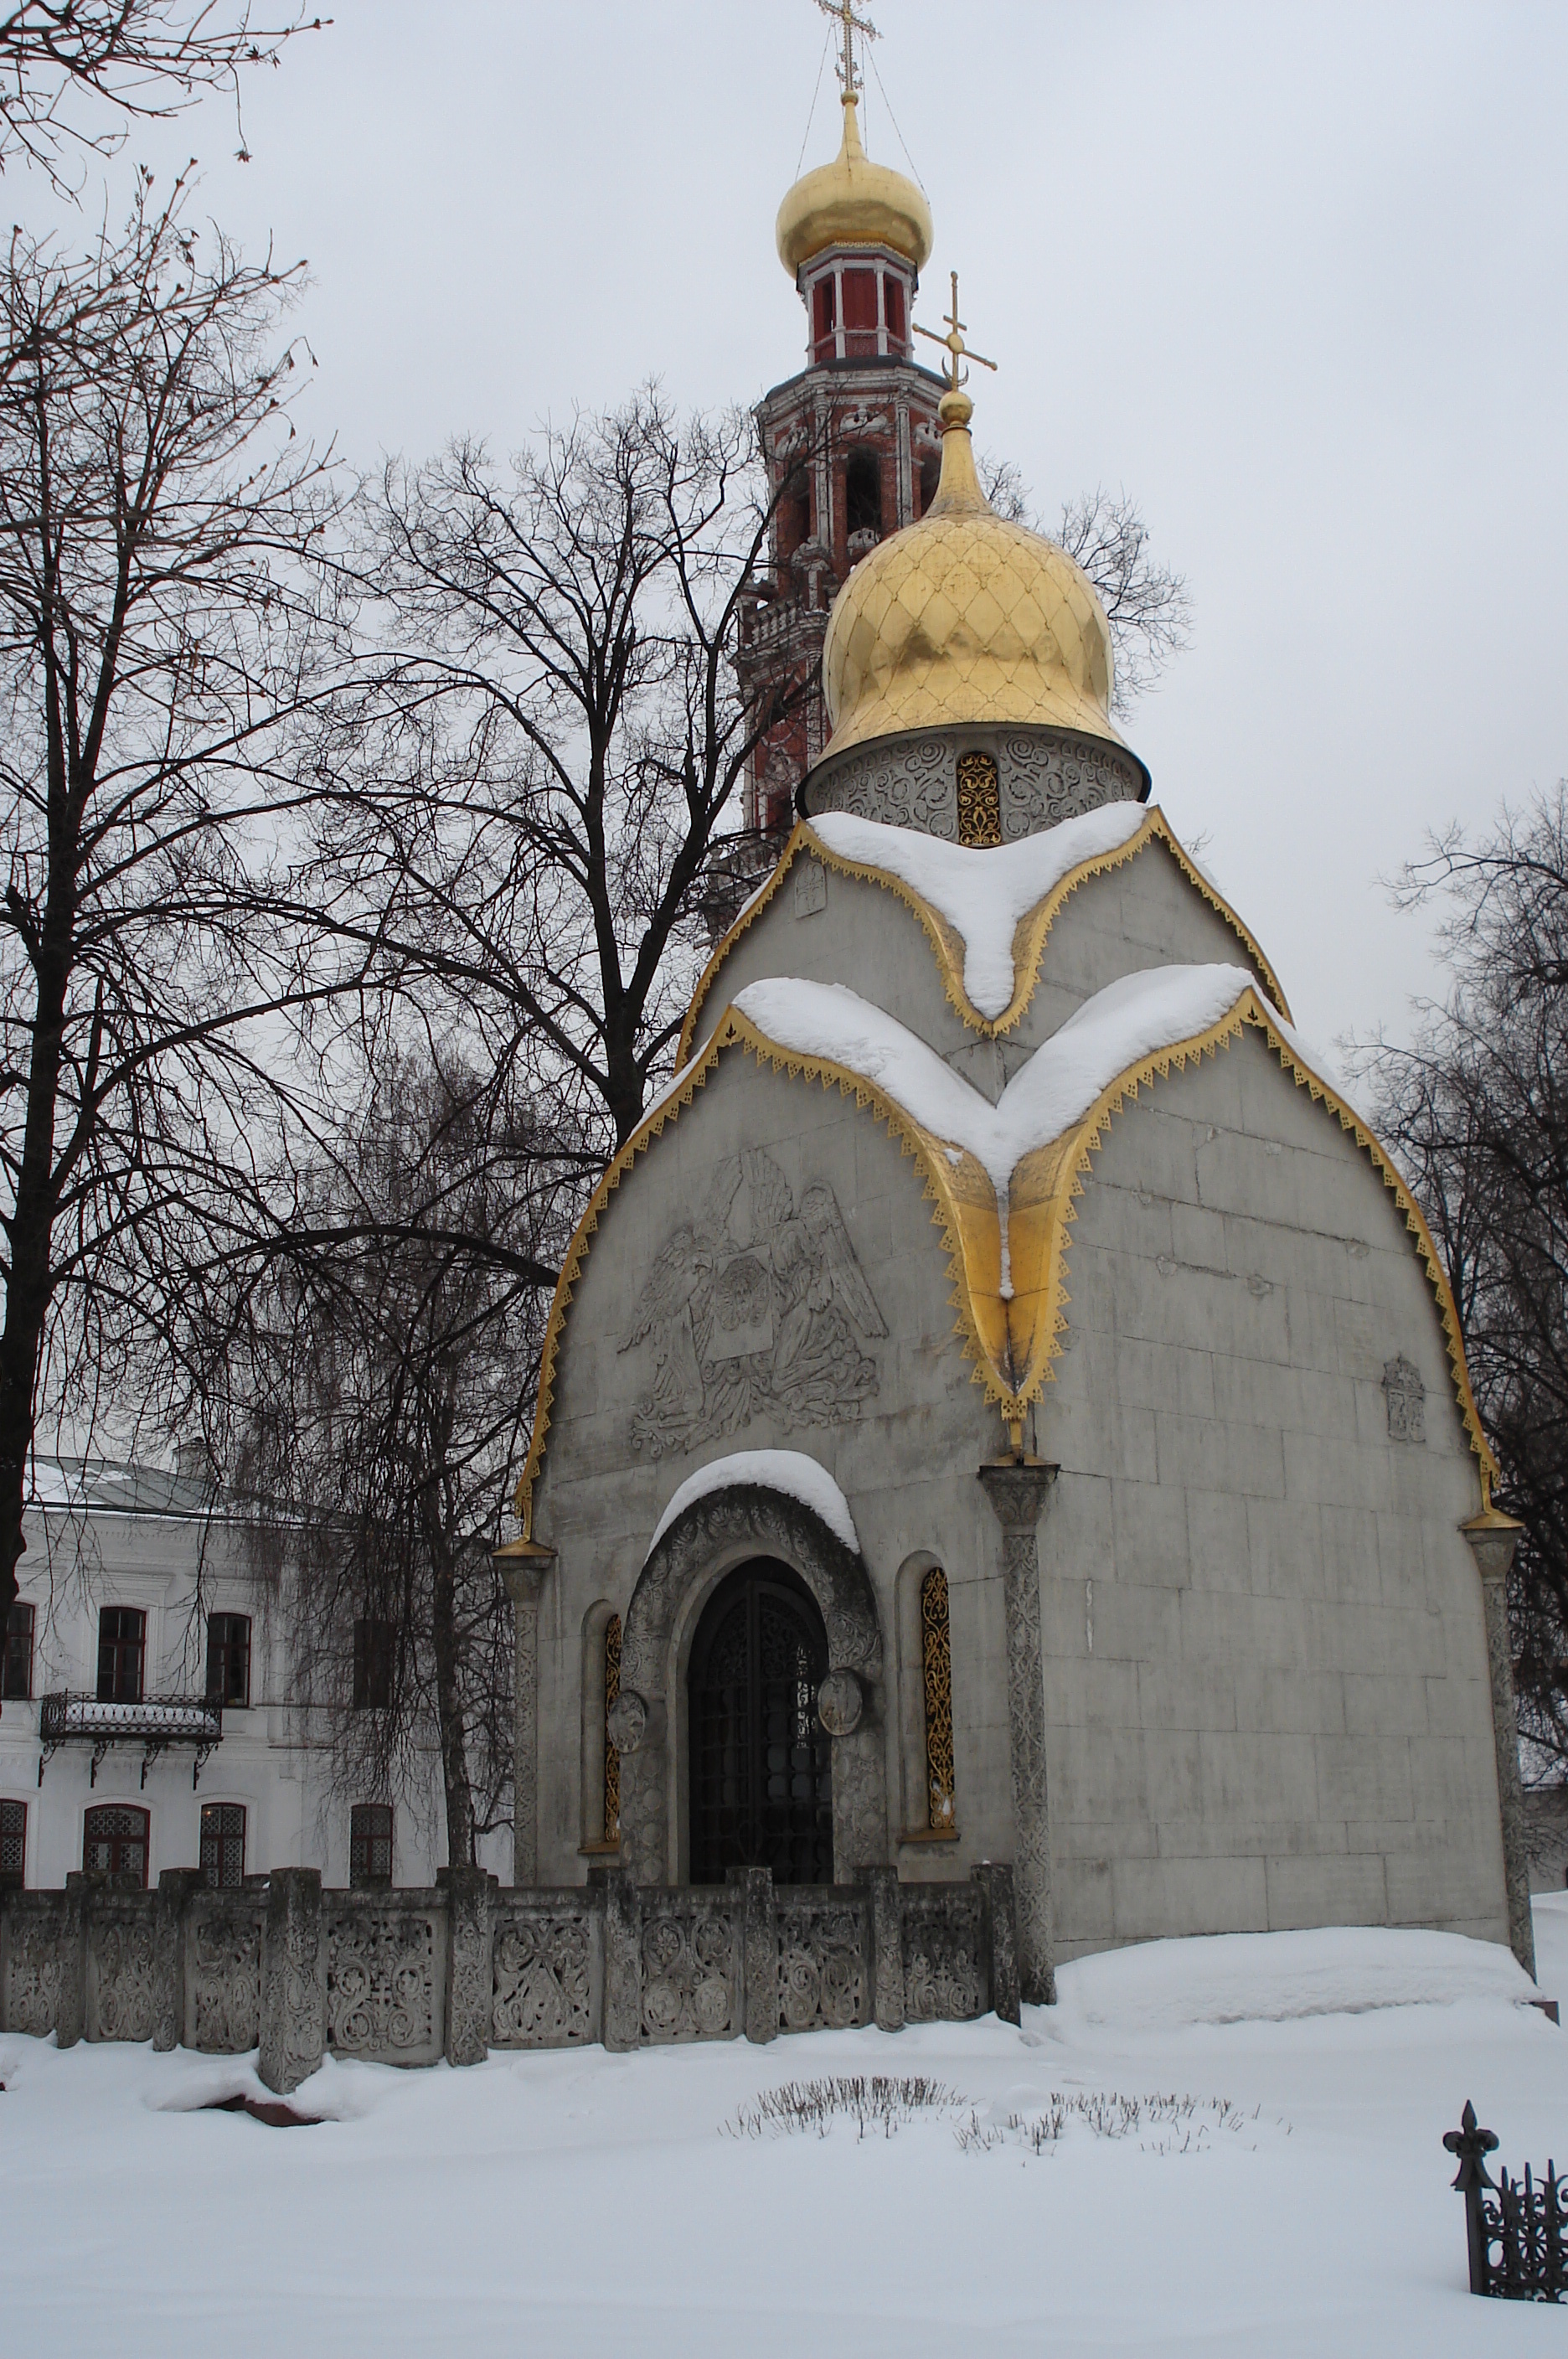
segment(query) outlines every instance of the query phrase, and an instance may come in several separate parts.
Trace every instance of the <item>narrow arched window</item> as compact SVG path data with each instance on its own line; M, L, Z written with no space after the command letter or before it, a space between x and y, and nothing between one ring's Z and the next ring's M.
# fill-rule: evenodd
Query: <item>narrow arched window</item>
M619 1754L609 1734L608 1715L620 1692L622 1625L618 1615L610 1615L604 1628L604 1696L605 1723L604 1766L604 1842L612 1845L619 1842Z
M954 1821L953 1733L948 1585L942 1567L932 1567L924 1576L920 1592L927 1788L929 1829L933 1832L951 1832Z

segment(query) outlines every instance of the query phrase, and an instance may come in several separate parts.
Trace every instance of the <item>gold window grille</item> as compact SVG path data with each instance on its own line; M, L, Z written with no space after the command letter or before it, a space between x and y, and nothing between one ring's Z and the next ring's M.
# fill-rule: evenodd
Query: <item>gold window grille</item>
M967 846L985 848L1002 844L998 768L996 759L988 753L975 751L962 755L957 761L957 792L960 842Z
M604 1841L609 1845L619 1842L620 1778L618 1751L608 1733L608 1715L620 1692L622 1626L619 1615L611 1615L604 1629L604 1695L605 1726L604 1763Z
M948 1586L943 1570L934 1566L925 1576L920 1592L929 1827L932 1832L951 1832L954 1823L954 1784L952 1671Z

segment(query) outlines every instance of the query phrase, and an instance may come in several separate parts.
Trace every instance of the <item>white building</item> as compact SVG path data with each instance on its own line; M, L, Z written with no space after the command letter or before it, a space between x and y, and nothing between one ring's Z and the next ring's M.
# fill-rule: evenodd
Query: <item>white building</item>
M155 1883L163 1868L204 1866L211 1881L232 1884L279 1866L316 1866L328 1885L384 1881L425 1886L444 1854L433 1759L428 1796L413 1805L343 1793L324 1745L311 1740L311 1712L293 1690L280 1615L248 1562L243 1531L199 1476L100 1460L38 1459L18 1599L7 1626L0 1709L0 1876L53 1888L82 1866L108 1868L136 1882ZM376 1647L362 1650L365 1709L375 1709Z

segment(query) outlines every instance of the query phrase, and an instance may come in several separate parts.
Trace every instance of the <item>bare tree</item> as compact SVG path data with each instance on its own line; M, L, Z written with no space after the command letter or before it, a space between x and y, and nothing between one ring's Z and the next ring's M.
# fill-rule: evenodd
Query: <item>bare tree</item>
M15 234L0 287L0 677L4 908L0 920L0 1261L6 1292L0 1334L0 1612L9 1605L21 1549L24 1482L40 1385L91 1423L133 1353L174 1331L185 1268L204 1237L227 1238L273 1100L285 1027L327 986L301 951L315 913L296 898L287 850L312 786L295 782L284 731L314 697L332 642L300 560L336 511L329 467L293 440L285 406L296 351L277 333L296 275L243 262L220 238L205 261L174 200L155 212L143 177L129 229L73 261Z
M400 1055L378 1041L367 1085L290 1179L295 1216L224 1267L236 1285L204 1285L189 1357L199 1414L242 1495L255 1501L255 1557L282 1608L296 1700L334 1766L333 1788L364 1798L424 1797L431 1752L439 1756L449 1862L474 1863L480 1838L509 1819L511 1612L495 1564L505 1477L528 1416L547 1304L545 1256L563 1241L577 1195L575 1166L562 1168L511 1077L474 1075L455 1055Z
M1084 571L1099 595L1110 625L1116 662L1112 711L1125 716L1141 694L1155 686L1172 662L1191 644L1192 607L1185 577L1152 558L1148 527L1136 502L1124 491L1114 495L1100 488L1063 504L1052 538ZM1029 495L1015 462L982 462L982 473L987 495L1000 515L1037 531L1047 530L1033 514Z
M1561 1776L1568 1767L1568 788L1562 787L1521 813L1504 812L1492 832L1473 842L1457 828L1432 842L1427 856L1405 868L1395 890L1402 908L1446 907L1438 940L1450 982L1442 1004L1418 1003L1415 1039L1408 1048L1379 1038L1358 1048L1357 1063L1371 1091L1368 1110L1412 1177L1448 1267L1462 1321L1477 1401L1502 1468L1497 1502L1524 1524L1509 1590L1521 1729Z
M387 988L450 1007L478 1070L522 1060L566 1137L602 1158L637 1126L654 1078L666 1070L705 944L699 898L705 865L754 745L807 689L795 682L757 710L742 703L732 664L743 589L767 547L768 522L747 418L680 419L655 387L615 411L541 431L503 473L481 446L462 440L423 468L392 464L368 505L355 585L384 654L373 692L339 711L340 743L328 756L338 800L322 841L322 889L343 922L355 906Z
M280 26L255 26L248 0L234 12L189 0L17 0L0 16L0 170L19 156L41 168L60 193L71 194L64 161L71 149L105 155L122 143L125 120L160 120L180 111L214 86L233 92L239 125L240 69L278 63L283 43L304 29L321 30L324 20L298 13ZM93 131L74 119L76 103L85 100L121 119L113 127ZM248 160L241 126L239 158Z

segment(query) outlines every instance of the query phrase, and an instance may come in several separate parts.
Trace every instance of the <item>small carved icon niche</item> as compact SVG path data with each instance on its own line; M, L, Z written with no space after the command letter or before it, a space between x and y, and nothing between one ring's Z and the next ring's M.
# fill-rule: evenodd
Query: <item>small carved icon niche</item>
M1416 1443L1424 1443L1424 1385L1418 1368L1401 1354L1386 1364L1382 1380L1386 1396L1388 1436L1393 1440Z
M988 752L974 751L960 756L957 764L957 792L960 842L977 848L996 846L1002 843L998 765Z

